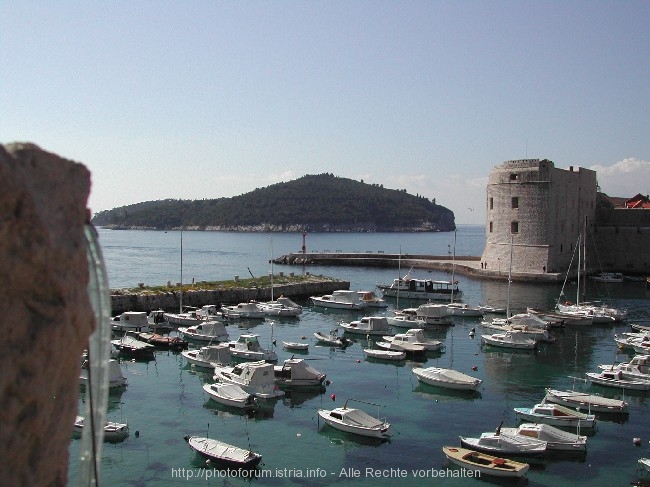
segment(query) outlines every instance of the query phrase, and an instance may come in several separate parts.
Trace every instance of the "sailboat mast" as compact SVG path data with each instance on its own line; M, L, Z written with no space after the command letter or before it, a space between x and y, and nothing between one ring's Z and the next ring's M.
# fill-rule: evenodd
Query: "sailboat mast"
M511 234L510 251L510 258L508 278L507 299L506 320L510 319L510 296L511 278L512 272L513 250L513 237Z
M453 248L452 265L452 269L451 290L451 301L449 302L453 303L454 301L454 288L455 266L455 259L456 243L456 239L457 233L455 229L454 232L454 244Z
M578 240L578 256L577 277L577 282L576 301L576 305L580 305L580 285L581 263L581 254L580 250L581 242L582 235L579 235Z
M183 282L183 230L181 225L180 234L180 308L179 313L183 313L183 304L182 306L183 298L183 292L182 288Z
M396 303L396 307L398 311L399 309L399 298L401 283L401 254L402 250L400 245L399 251L398 262L398 280L397 284Z

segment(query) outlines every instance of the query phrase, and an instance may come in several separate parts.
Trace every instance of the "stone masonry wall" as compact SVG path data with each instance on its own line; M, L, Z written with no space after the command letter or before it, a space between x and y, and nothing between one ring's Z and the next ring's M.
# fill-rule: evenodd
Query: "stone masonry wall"
M33 144L11 144L0 148L0 312L1 316L0 369L0 484L10 486L67 486L68 448L77 408L80 356L94 327L94 319L87 292L88 273L84 227L87 216L86 204L90 189L90 174L84 166L43 151Z

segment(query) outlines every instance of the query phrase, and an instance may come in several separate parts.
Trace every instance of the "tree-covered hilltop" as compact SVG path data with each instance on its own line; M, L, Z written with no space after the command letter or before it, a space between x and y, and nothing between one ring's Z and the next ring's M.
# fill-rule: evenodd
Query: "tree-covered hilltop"
M279 183L231 198L195 200L171 200L150 201L99 212L91 219L94 225L115 228L145 228L162 230L182 227L188 229L242 231L359 231L367 232L382 231L451 231L455 229L454 215L452 211L424 197L410 195L404 190L393 190L328 174L308 175L292 181Z

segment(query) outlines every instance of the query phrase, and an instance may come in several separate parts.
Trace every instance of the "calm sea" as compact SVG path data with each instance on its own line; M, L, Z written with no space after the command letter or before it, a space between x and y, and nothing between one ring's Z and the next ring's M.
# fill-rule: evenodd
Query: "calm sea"
M363 315L308 307L299 319L268 320L228 326L232 340L244 332L257 332L263 345L304 339L311 345L305 358L331 380L325 392L294 393L265 405L260 413L251 418L215 404L203 393L202 384L213 381L210 374L188 366L180 354L160 351L152 362L125 361L122 366L130 384L127 390L110 396L109 420L129 422L131 434L124 442L104 445L102 483L111 486L179 485L348 485L478 485L489 480L454 476L462 472L445 461L441 446L459 444L458 436L478 436L483 432L518 424L512 408L532 406L543 398L545 387L593 391L630 402L629 418L599 418L597 429L589 440L585 457L556 457L531 461L527 486L598 486L627 485L637 479L637 459L650 456L650 419L647 393L625 393L586 384L579 379L602 363L626 360L629 356L618 352L612 335L629 330L629 322L650 320L650 297L643 284L627 282L603 288L589 282L588 297L610 299L617 306L629 309L628 324L556 330L557 342L526 353L481 348L480 339L468 336L472 327L481 332L477 319L456 319L454 326L427 330L428 336L444 341L445 349L421 362L384 363L364 358L365 337L344 350L315 346L312 332L325 331ZM282 272L321 274L350 280L352 289L373 290L377 283L391 282L398 274L398 269L271 266L270 258L301 250L303 234L189 232L176 232L98 230L112 288L157 285L181 281L224 280ZM456 255L480 255L486 238L483 226L460 226L457 233L419 234L307 234L305 242L308 250L354 252L394 252L444 255L455 251ZM182 438L187 434L213 437L263 454L262 477L240 478L207 469ZM338 432L318 421L317 409L341 406L347 399L363 401L349 404L391 421L396 435L382 444ZM412 367L448 366L484 380L477 395L456 394L418 383L411 371ZM457 276L466 302L506 306L507 284ZM562 287L513 283L511 290L511 307L516 310L527 306L552 307ZM75 484L77 440L71 440L70 486ZM441 273L413 270L414 277L450 278ZM281 362L292 355L277 346ZM564 293L575 296L575 285L569 284ZM642 438L640 447L633 444L634 437ZM400 307L416 304L400 301Z

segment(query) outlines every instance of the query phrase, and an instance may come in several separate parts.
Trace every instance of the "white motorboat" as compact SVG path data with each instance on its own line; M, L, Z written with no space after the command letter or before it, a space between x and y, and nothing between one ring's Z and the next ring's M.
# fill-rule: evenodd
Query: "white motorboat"
M290 388L320 387L325 379L326 374L317 370L311 366L303 359L290 358L285 360L283 364L274 366L274 376L276 384L283 387Z
M563 325L583 325L587 326L593 324L593 314L583 311L568 312L564 313L553 311L544 311L529 307L527 310L528 313L534 314L546 321L560 323Z
M367 357L384 360L404 360L406 357L406 352L404 351L391 350L377 349L363 349L364 353Z
M191 448L203 456L223 467L242 469L251 469L259 465L262 459L262 455L251 450L246 450L215 439L193 436L186 436L185 439Z
M129 436L129 428L127 423L121 423L106 421L104 427L104 441L119 441ZM84 417L77 415L73 427L74 434L81 435L85 426Z
M186 339L190 340L214 342L223 342L228 340L229 335L223 322L219 321L201 321L200 324L187 327L179 327L178 330L181 336Z
M215 365L215 372L213 377L215 381L237 385L249 393L261 398L275 398L283 396L284 392L279 389L275 381L274 365L263 361L241 363L234 366Z
M236 305L223 306L222 309L225 316L229 318L236 319L240 318L247 319L263 319L265 316L265 312L257 302L252 301L244 303L239 303Z
M501 433L518 436L534 438L546 442L547 446L547 450L583 452L586 450L587 440L586 436L579 435L562 430L550 425L542 423L521 423L518 427L512 428L501 428Z
M150 331L150 322L146 312L127 311L122 313L118 316L114 317L111 322L111 328L113 332L140 331Z
M624 280L623 274L616 272L602 272L595 275L590 276L591 279L597 282L604 283L622 283Z
M432 367L426 368L413 368L412 371L421 382L431 385L446 388L460 390L475 390L481 385L482 380L452 369Z
M309 345L308 343L298 342L291 342L283 341L283 348L288 349L286 350L304 351L308 350Z
M636 355L628 362L613 364L601 364L598 366L600 370L614 372L620 372L623 379L632 380L650 380L650 355Z
M394 279L392 283L388 285L379 283L378 287L384 296L395 297L410 299L433 300L451 301L452 293L454 297L459 298L462 296L462 291L458 288L458 284L457 280L453 283L450 281L412 278L407 275L404 278Z
M332 294L320 296L311 296L310 299L313 305L328 308L354 310L361 310L367 308L367 303L363 302L355 291L347 290L334 290Z
M388 304L386 301L375 294L374 291L357 291L357 295L362 302L366 303L366 307L371 308L387 308Z
M182 326L187 327L196 325L200 324L204 320L197 316L196 311L190 312L181 312L177 313L165 312L163 315L165 320L172 325L177 326Z
M443 451L448 460L457 465L466 469L479 472L480 475L515 478L523 477L529 469L530 465L526 463L517 462L510 459L502 458L464 448L448 446L444 446Z
M482 317L484 313L478 306L474 307L470 306L469 304L457 302L453 302L446 305L447 309L447 315L452 316L477 317Z
M200 309L198 309L194 312L197 318L204 321L223 321L227 320L227 318L219 306L213 304L203 305Z
M588 381L596 384L623 389L647 391L650 390L650 380L644 379L624 379L623 376L622 371L618 370L614 371L608 371L604 370L598 373L589 372L585 374Z
M416 310L416 316L424 321L426 325L451 325L452 323L447 312L447 305L430 303L427 303L419 306Z
M531 408L524 408L522 407L514 408L515 413L518 418L531 422L548 424L553 426L568 427L593 428L596 421L594 415L583 413L555 403L540 403Z
M110 341L113 346L122 354L137 358L149 359L153 358L156 350L155 346L152 345L137 339L132 336L125 335L120 338Z
M490 314L506 314L507 312L506 308L493 306L491 305L480 305L476 307L483 312L485 314L489 313Z
M236 384L224 383L217 383L213 384L204 384L203 389L210 397L214 401L227 406L245 409L250 409L258 406L255 400L255 396L249 393Z
M390 436L391 426L385 419L374 418L363 411L359 409L347 407L347 400L344 406L330 410L320 409L318 411L319 416L329 425L337 429L342 431L365 436L379 438Z
M230 351L230 346L226 343L221 343L219 344L202 347L198 350L186 350L181 352L181 355L192 365L210 369L214 369L216 365L224 365L232 363L232 355Z
M643 469L648 472L650 472L650 458L640 458L638 461L639 466Z
M505 348L522 349L530 350L535 349L537 345L536 341L526 337L525 335L517 331L508 331L504 333L497 333L489 335L482 335L481 338L483 343L489 345Z
M394 310L392 316L387 316L386 318L389 324L393 328L399 328L412 329L416 328L423 329L427 326L424 319L417 316L417 308L406 308L402 310Z
M509 331L520 333L526 338L539 342L549 342L553 340L548 331L544 328L534 327L530 327L527 325L514 324L508 323L508 321L504 319L496 319L489 322L485 321L481 322L481 326L493 332L501 333L505 333Z
M255 334L241 334L237 341L233 341L229 342L232 356L239 359L246 360L252 360L256 361L263 360L269 362L276 362L278 359L276 352L270 349L262 348L259 342L259 335Z
M302 307L287 297L281 296L276 300L258 303L265 315L269 316L292 317L296 317L302 314Z
M108 381L109 379L108 385L110 389L114 389L127 386L128 384L127 378L124 376L120 365L118 361L114 359L110 359L109 362ZM79 377L79 384L83 386L87 386L88 378L88 360L83 360Z
M547 388L544 402L551 402L578 409L593 412L628 413L628 404L622 400L612 399L597 395L573 391L563 391Z
M382 349L391 351L404 352L408 355L414 355L418 356L426 354L427 350L426 346L411 343L407 339L401 340L397 340L393 339L392 341L379 341L375 343L376 346Z
M583 311L581 312L591 313L593 323L600 324L604 324L623 321L627 316L627 311L599 304L584 302L577 304L573 304L569 302L559 303L556 306L556 310L562 313Z
M386 318L381 316L365 316L358 320L351 321L350 323L341 323L340 326L348 333L364 335L382 335L390 333L391 329Z
M436 351L442 349L442 341L430 339L426 337L421 329L416 328L407 330L406 333L402 333L391 336L383 336L382 338L387 342L392 342L404 348L406 344L420 346L424 347L426 351Z
M315 338L321 343L327 344L331 346L340 347L346 347L352 344L352 341L344 337L338 335L337 330L332 330L329 334L325 334L320 332L314 332Z
M544 455L547 448L546 442L531 437L511 435L498 430L495 432L489 432L483 433L478 437L472 438L460 436L460 442L462 447L485 453L492 454L510 456L520 456L535 457Z

